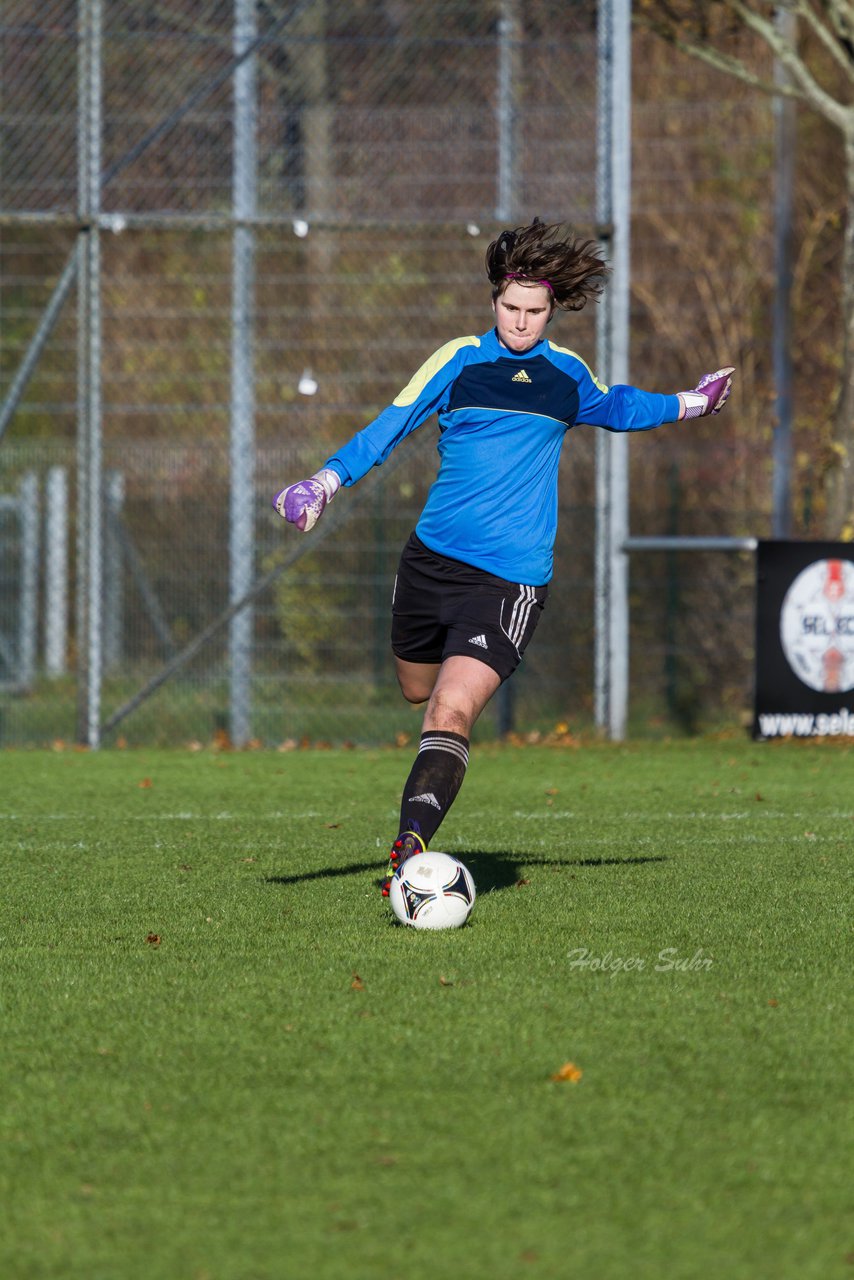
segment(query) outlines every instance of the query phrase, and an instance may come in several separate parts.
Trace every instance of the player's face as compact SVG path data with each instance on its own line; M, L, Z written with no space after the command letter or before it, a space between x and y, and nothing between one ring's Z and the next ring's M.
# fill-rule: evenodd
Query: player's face
M553 300L550 292L544 285L528 285L515 281L510 281L500 296L493 301L499 339L510 351L523 354L541 340L553 311Z

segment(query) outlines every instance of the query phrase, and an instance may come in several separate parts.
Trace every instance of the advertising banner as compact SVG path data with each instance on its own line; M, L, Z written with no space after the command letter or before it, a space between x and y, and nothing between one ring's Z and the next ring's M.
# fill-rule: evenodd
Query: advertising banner
M754 738L854 736L854 543L760 541L757 550L756 668Z

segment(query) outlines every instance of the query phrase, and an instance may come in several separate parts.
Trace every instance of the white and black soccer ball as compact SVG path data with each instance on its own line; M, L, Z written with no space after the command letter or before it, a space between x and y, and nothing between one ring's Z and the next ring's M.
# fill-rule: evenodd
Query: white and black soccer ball
M461 862L446 853L429 851L409 857L390 881L389 900L394 914L401 923L419 929L440 929L460 927L466 923L474 905L476 895L475 884L469 871Z

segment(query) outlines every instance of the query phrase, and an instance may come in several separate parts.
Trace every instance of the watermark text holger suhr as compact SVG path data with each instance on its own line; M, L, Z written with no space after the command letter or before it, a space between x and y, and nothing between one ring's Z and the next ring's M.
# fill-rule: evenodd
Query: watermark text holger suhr
M697 948L692 955L681 955L676 947L663 947L652 960L642 956L617 956L610 950L600 955L585 947L576 947L568 952L569 967L573 969L607 973L613 978L620 973L650 971L661 973L675 972L680 973L707 972L714 962L712 957L706 954L702 948Z

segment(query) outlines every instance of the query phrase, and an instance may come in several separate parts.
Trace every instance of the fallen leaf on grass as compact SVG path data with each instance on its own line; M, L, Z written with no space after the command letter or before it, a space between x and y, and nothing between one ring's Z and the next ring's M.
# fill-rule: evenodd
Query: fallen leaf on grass
M141 779L137 786L141 789L149 789L153 786L151 778L146 777Z
M362 991L365 989L363 979L354 971L352 975L351 989L358 991Z
M572 1083L577 1083L581 1078L583 1073L581 1069L571 1062L567 1062L555 1073L550 1077L554 1081L566 1081Z
M153 947L158 947L161 942L161 935L154 933L149 933L146 938L146 942Z
M514 887L518 888L526 886L530 884L530 879L524 877L516 880Z
M454 986L454 982L446 978L442 975L439 975L439 984L444 987L450 987Z

